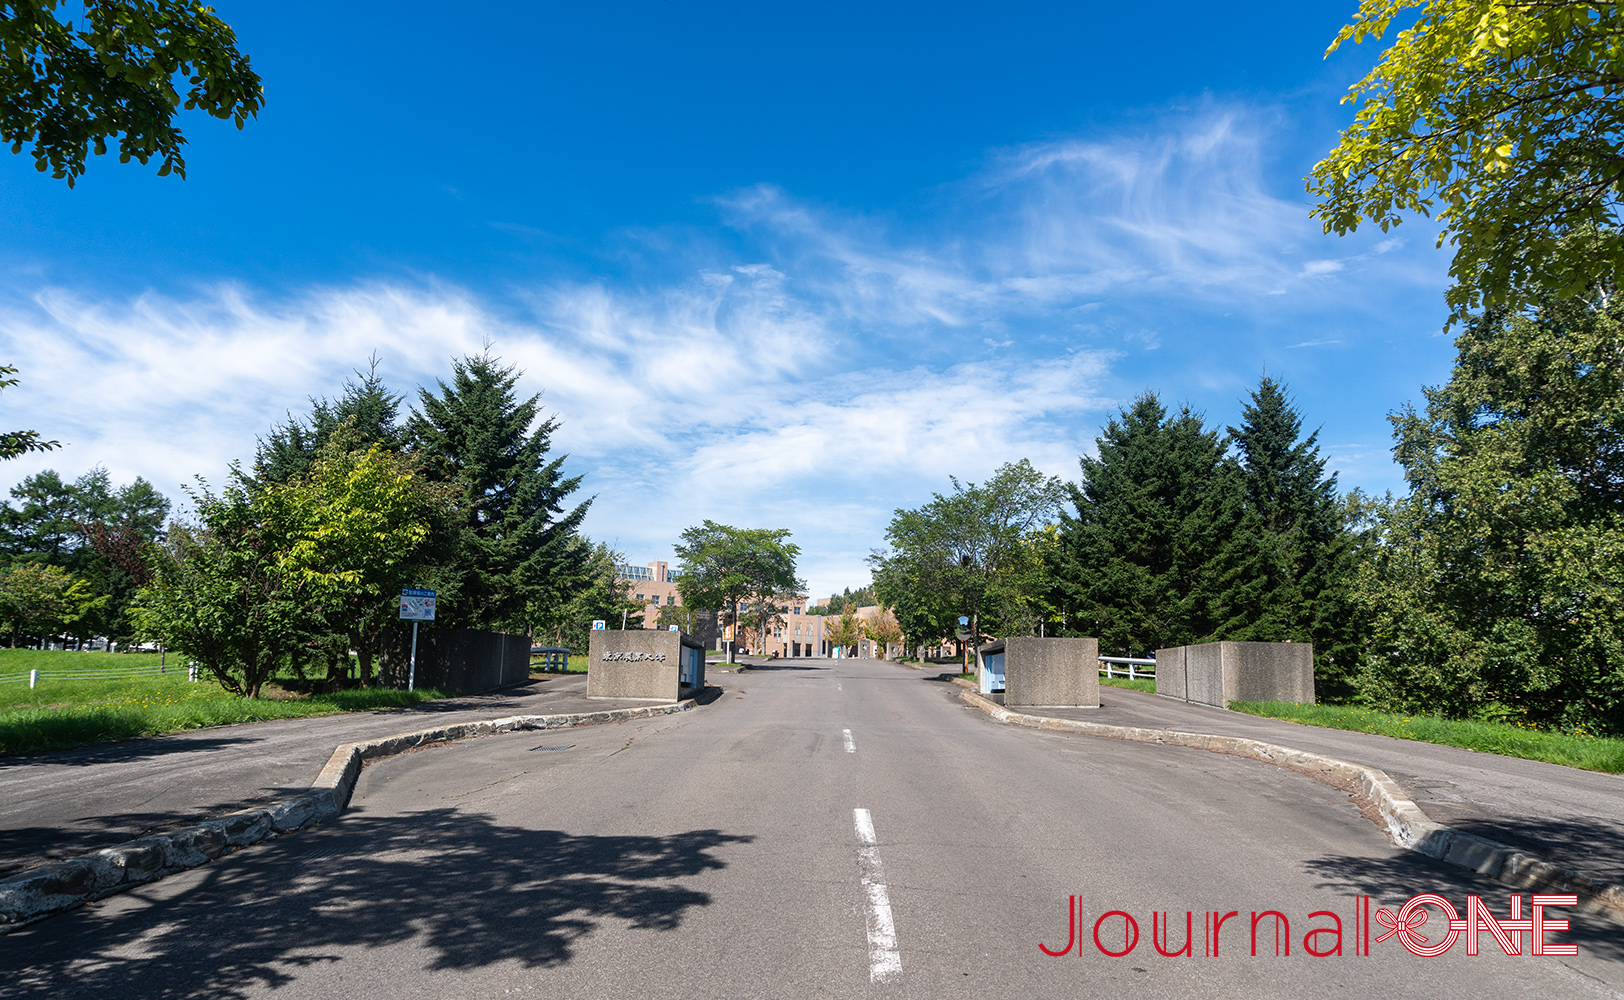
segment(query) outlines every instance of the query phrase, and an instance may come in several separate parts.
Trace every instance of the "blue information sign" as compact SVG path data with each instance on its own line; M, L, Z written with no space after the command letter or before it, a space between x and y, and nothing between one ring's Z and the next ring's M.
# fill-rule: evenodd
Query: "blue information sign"
M400 600L399 613L399 620L422 621L435 621L436 590L402 589Z

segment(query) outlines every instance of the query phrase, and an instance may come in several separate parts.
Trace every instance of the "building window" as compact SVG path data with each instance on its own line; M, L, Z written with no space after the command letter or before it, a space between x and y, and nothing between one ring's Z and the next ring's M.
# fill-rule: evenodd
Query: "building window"
M645 600L645 595L641 594L637 594L635 598L639 601Z

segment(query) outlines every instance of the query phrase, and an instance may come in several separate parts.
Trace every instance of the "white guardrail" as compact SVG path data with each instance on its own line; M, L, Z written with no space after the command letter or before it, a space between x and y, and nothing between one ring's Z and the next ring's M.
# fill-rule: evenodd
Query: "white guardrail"
M48 680L61 681L130 679L142 677L155 677L171 672L186 671L188 680L194 682L198 680L198 668L194 665L177 664L173 666L148 666L119 669L84 670L56 670L44 671L36 669L23 673L0 675L0 684L26 682L31 689Z
M1155 660L1151 658L1103 657L1097 657L1101 664L1100 672L1108 677L1122 676L1131 679L1155 679ZM1116 664L1125 665L1126 670L1117 670ZM1151 667L1148 671L1142 668L1145 666Z

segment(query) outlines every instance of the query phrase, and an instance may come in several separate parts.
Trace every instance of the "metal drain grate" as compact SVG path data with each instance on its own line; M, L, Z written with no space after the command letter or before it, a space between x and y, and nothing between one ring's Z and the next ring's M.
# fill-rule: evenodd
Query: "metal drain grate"
M574 745L545 745L531 748L531 751L560 751L573 748Z

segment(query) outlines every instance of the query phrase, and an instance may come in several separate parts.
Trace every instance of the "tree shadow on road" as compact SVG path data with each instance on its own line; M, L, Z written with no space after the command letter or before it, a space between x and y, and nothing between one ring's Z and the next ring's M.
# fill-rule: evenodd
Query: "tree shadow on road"
M500 825L486 817L444 809L376 818L358 811L329 827L288 838L110 901L60 916L9 935L0 949L0 968L10 997L236 998L290 984L297 969L339 962L346 947L376 948L412 941L423 951L407 960L431 969L469 969L512 960L532 969L569 963L577 940L607 921L623 921L642 931L674 931L690 908L709 904L710 895L675 881L725 867L717 849L754 839L708 829L663 836L583 836Z
M1520 890L1471 871L1412 852L1405 852L1385 858L1368 855L1327 857L1307 862L1307 869L1322 879L1322 887L1347 896L1369 895L1372 917L1378 907L1385 907L1395 914L1414 895L1431 892L1447 898L1464 916L1467 895L1480 895L1493 913L1504 919L1508 912L1510 894L1521 893L1524 898L1523 914L1529 915L1529 890ZM1557 943L1576 943L1581 953L1613 961L1624 961L1624 938L1619 921L1577 908L1562 907L1548 911L1553 917L1570 919L1570 931L1551 933L1547 939ZM1391 939L1380 947L1389 946L1396 944Z
M307 790L307 786L294 788L265 788L258 794L230 801L202 803L186 811L136 811L74 818L55 825L0 829L0 879L48 862L60 860L123 844L140 837L176 829L251 807L264 805Z
M9 756L0 756L0 770L47 765L88 766L146 760L170 755L220 749L253 741L253 737L227 737L182 733L114 741L66 750L49 750Z
M1587 821L1532 815L1513 818L1478 815L1453 814L1429 801L1424 807L1432 818L1461 831L1518 848L1553 864L1577 869L1592 877L1612 882L1624 882L1624 831L1617 823L1601 819Z

